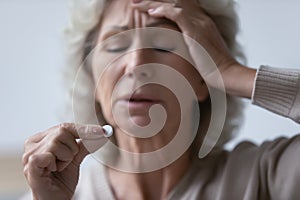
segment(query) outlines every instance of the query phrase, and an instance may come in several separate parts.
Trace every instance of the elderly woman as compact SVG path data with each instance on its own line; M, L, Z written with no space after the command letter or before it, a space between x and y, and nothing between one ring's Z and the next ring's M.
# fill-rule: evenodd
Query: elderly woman
M66 33L69 39L71 68L77 74L73 92L73 103L75 123L65 123L50 128L29 138L25 145L25 152L23 158L25 175L31 188L33 199L215 199L297 199L300 195L298 187L300 180L300 164L298 157L300 150L300 136L289 139L281 138L259 146L249 143L241 143L231 152L222 149L222 145L232 137L235 128L240 122L241 105L236 97L252 98L253 103L299 122L300 111L299 71L285 71L264 66L257 71L240 64L236 59L242 57L235 39L237 31L237 24L233 1L229 0L172 1L168 0L155 1L145 0L109 0L105 1L96 0L92 1L73 1L72 18ZM83 168L79 178L80 165L84 158L92 152L98 162L94 165ZM114 135L108 139L103 137L105 131L101 126L84 124L104 124L109 123L114 129Z

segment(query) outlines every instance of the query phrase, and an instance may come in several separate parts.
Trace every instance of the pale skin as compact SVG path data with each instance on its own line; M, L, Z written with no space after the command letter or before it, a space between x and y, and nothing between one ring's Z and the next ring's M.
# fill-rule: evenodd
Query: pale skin
M243 66L230 56L226 45L212 20L203 12L201 8L192 1L182 1L182 6L174 7L173 3L166 0L162 2L146 0L138 3L129 0L116 3L116 0L106 9L112 9L104 16L97 42L100 42L112 25L126 25L129 29L145 27L156 20L163 17L173 22L178 26L161 23L157 26L179 31L192 37L204 46L217 65L222 76L227 93L240 97L251 98L256 70ZM25 151L23 157L24 173L31 188L34 199L71 199L78 181L80 164L85 156L89 154L79 138L75 125L71 123L64 123L30 137L25 144ZM126 58L118 60L114 67L104 75L95 99L101 104L105 118L115 129L115 134L121 148L134 152L145 152L160 148L172 137L172 131L178 119L172 117L168 122L166 128L158 136L144 140L127 136L117 127L112 117L110 103L113 86L120 76L125 74L134 73L135 67L141 64L152 61L151 58L155 57L156 61L168 65L172 65L183 74L187 76L197 94L197 98L200 102L206 99L208 95L206 86L200 83L200 76L195 76L195 71L192 67L180 68L183 64L188 65L181 59L165 53L149 50L145 51L141 50L128 54ZM190 154L189 149L177 160L167 167L152 172L136 174L124 173L108 168L108 179L116 199L165 199L168 194L181 179L190 166ZM161 92L165 95L156 96L165 107L170 115L178 110L173 109L176 105L171 94ZM141 110L135 109L132 117L136 123L144 124L148 122L148 109ZM98 61L95 57L93 68L94 79L97 80ZM212 78L206 78L206 84L216 88ZM149 87L142 90L149 95L154 88ZM96 133L91 134L104 134L100 125ZM192 58L193 56L193 47L188 46ZM155 91L164 90L155 87ZM114 10L118 10L118 14L115 14ZM128 189L128 182L132 183ZM213 77L213 73L207 76ZM170 63L171 59L175 63ZM145 57L146 54L151 56Z

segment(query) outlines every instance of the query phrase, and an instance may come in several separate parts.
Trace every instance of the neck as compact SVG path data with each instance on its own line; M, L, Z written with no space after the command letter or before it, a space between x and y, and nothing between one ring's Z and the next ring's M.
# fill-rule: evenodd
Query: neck
M187 171L191 163L190 154L188 150L178 159L174 162L168 166L158 170L152 172L144 173L127 173L108 168L108 177L112 189L116 199L166 199L169 193L178 183Z
M130 152L137 153L143 153L152 152L161 148L167 144L172 140L172 136L167 134L168 133L160 133L153 137L149 138L137 138L126 135L128 134L120 133L121 134L116 133L116 139L118 142L118 146L122 149Z
M178 123L166 123L164 128L161 132L150 138L138 138L130 136L124 133L119 129L115 129L115 137L118 147L125 151L120 151L114 156L116 169L125 169L133 173L128 173L115 170L111 168L108 169L108 178L109 180L116 199L166 199L171 190L175 187L189 168L191 164L190 142L191 142L193 138L192 136L193 128L188 117L185 117L186 123L181 122L180 130ZM172 143L172 147L167 150L160 150L171 143ZM128 151L134 154L128 155ZM175 139L173 138L179 136Z

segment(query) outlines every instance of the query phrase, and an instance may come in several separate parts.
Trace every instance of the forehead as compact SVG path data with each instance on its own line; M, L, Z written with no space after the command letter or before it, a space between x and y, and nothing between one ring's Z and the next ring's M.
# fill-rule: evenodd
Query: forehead
M177 29L177 25L173 22L164 18L155 18L150 16L146 13L143 13L136 10L131 7L131 0L109 0L104 13L103 14L102 21L100 29L101 29L101 32L111 29L129 29L145 27L150 26L160 26L167 25L172 26Z

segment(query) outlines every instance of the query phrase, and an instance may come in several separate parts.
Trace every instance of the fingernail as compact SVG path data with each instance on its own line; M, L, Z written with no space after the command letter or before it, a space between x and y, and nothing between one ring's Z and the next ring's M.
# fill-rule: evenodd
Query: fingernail
M98 125L83 125L85 126L78 127L77 130L80 137L82 139L88 140L99 139L103 138L105 136L105 132L106 130L102 127Z
M154 8L152 8L148 10L148 14L149 12L150 14L155 12L156 9Z
M139 3L143 0L132 0L133 3Z

